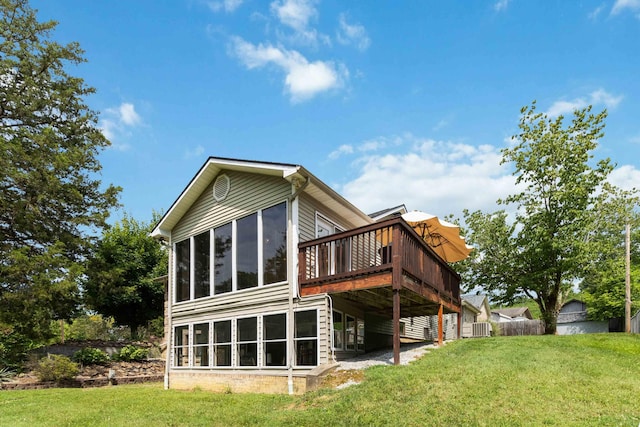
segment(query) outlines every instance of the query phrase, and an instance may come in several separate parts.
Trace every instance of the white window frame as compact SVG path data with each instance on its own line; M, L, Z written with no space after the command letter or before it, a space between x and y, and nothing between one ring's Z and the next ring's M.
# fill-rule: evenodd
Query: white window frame
M173 243L172 278L172 285L174 290L172 301L173 304L180 304L238 292L248 291L265 286L277 285L287 283L289 279L287 276L283 281L266 284L264 282L264 256L263 227L262 214L264 210L277 206L284 203L285 207L286 222L288 223L289 219L288 201L284 200L261 209L242 218L256 214L257 228L257 267L258 281L257 286L239 290L237 280L238 261L237 222L239 218L234 219L229 222L212 227L208 230L210 234L209 254L210 264L209 272L210 278L210 290L209 295L205 297L195 298L195 236L206 232L206 230L190 236L178 242ZM232 238L231 258L232 280L231 292L215 293L215 234L214 229L225 225L231 223L232 230L231 234ZM178 263L176 255L176 248L177 244L188 240L189 244L189 298L183 301L177 301L177 277L178 273L177 268ZM289 249L287 244L287 261L290 257ZM288 233L288 229L284 230Z
M294 322L293 334L293 348L294 354L296 353L297 343L299 341L307 341L311 340L311 337L307 337L295 338L295 313L311 311L315 311L316 315L316 333L315 337L316 343L316 365L297 365L297 357L293 357L294 366L297 368L301 368L308 369L315 366L319 366L320 362L320 327L319 310L316 308L300 308L295 310L294 311L294 318L290 321Z
M261 336L260 332L261 326L260 316L256 315L254 316L243 316L235 318L236 331L235 336L235 340L233 340L233 347L235 350L236 355L235 366L238 369L257 369L261 366L260 363L260 346ZM238 321L248 319L253 319L256 319L256 341L239 341L239 332ZM254 344L255 342L256 348L256 358L255 365L240 365L240 352L239 346L242 344Z
M212 362L210 366L211 369L233 369L234 367L235 350L234 349L234 333L235 319L231 318L222 318L220 319L215 319L211 321L211 337L210 341L211 349L211 356ZM221 345L229 345L231 350L230 359L230 365L217 365L214 363L215 359L215 347L217 343L215 343L214 334L214 329L216 323L228 322L226 321L230 322L230 341L223 343L218 343Z
M177 324L172 326L171 334L173 339L171 343L171 368L181 369L190 368L191 366L191 352L192 348L191 344L192 340L192 329L191 324ZM186 326L188 336L187 343L180 346L177 346L175 342L177 336L176 331L177 328L181 328ZM183 365L176 365L176 350L179 348L187 348L187 363Z
M261 322L259 341L259 345L260 359L262 363L259 367L269 370L278 369L280 370L286 368L289 358L288 338L289 324L290 320L287 311L276 311L263 314L260 316ZM285 338L276 340L266 340L264 332L264 317L272 316L275 315L285 315ZM265 344L268 342L285 342L285 364L277 366L267 366L266 361Z
M342 311L333 309L331 314L332 318L331 317L332 330L333 336L331 337L332 341L332 350L339 351L343 351L345 348L345 318L346 314ZM335 343L335 333L336 333L334 320L333 315L334 312L339 314L342 318L342 328L340 332L341 338L341 346L336 348Z

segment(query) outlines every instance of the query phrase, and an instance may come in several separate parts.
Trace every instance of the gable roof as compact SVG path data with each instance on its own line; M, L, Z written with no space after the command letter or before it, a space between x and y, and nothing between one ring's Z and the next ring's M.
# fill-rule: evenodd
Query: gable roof
M369 215L372 219L376 221L384 219L391 217L399 216L407 212L407 210L404 204L391 208L387 208L370 214Z
M465 294L461 295L462 299L475 307L479 310L481 310L483 304L487 296L483 294Z
M330 209L341 215L347 220L357 225L365 225L373 222L372 219L300 165L214 157L209 157L150 233L153 238L168 239L171 231L207 187L222 170L228 170L252 173L280 177L292 183L296 181L307 184L302 184L303 191Z
M524 317L528 319L532 319L532 316L528 307L514 307L510 308L493 309L491 313L495 313L513 318L520 317Z

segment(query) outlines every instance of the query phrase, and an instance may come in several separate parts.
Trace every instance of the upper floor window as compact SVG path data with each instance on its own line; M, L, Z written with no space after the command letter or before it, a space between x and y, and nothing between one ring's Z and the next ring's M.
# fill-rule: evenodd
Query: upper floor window
M287 277L287 216L286 201L272 207L260 211L207 231L175 244L175 302L179 302L194 299L286 281Z

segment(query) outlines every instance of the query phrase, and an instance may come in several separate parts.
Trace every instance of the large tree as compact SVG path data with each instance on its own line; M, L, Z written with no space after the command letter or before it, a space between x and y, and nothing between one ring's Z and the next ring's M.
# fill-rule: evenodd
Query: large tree
M470 287L479 286L491 292L494 301L507 304L524 294L537 302L548 333L555 333L557 316L564 299L574 285L580 281L601 249L598 244L604 235L614 236L613 228L622 231L623 224L608 219L620 218L620 206L627 206L635 194L622 191L609 184L607 179L614 167L608 158L595 162L593 155L605 126L606 111L594 115L589 107L575 111L570 123L565 125L563 116L552 118L536 111L536 103L521 110L520 132L512 138L513 145L503 150L503 163L511 163L519 191L498 203L515 206L514 218L510 218L505 211L488 214L480 212L465 212L465 221L469 230L467 237L478 249L462 270Z
M164 281L157 278L167 275L167 255L158 241L150 237L150 233L159 216L155 213L151 223L140 222L126 215L112 227L105 232L89 262L86 281L84 286L87 305L104 315L113 317L118 324L130 326L132 338L136 338L139 327L163 314L164 290Z
M50 320L71 317L78 302L78 279L83 273L82 261L92 243L91 235L103 228L111 208L117 205L118 188L102 184L98 177L101 167L97 156L109 143L98 128L97 114L86 105L85 98L95 91L81 80L67 73L67 69L83 62L83 52L77 43L62 45L50 39L56 22L39 22L34 11L25 0L0 0L0 343L18 340L42 340L50 334Z

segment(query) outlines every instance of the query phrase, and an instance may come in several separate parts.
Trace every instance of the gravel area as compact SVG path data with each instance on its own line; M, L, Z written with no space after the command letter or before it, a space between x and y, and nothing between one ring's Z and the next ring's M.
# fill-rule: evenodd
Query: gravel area
M340 366L335 370L352 370L365 369L371 366L378 365L393 365L393 350L383 350L364 354L348 360L340 361ZM427 353L432 349L437 348L434 344L417 343L413 344L404 344L401 346L400 359L400 364L405 365L412 361L417 359Z

